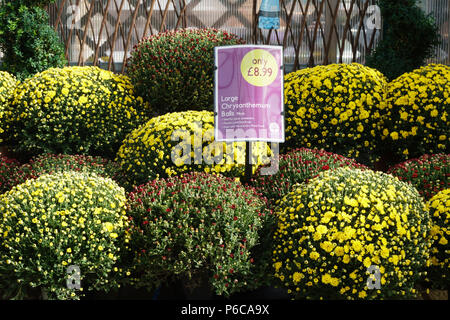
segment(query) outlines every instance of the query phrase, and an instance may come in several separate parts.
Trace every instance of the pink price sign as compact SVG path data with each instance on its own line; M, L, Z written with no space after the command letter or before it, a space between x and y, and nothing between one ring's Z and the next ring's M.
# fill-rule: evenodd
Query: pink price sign
M283 63L283 56L282 47L278 46L252 45L241 45L235 46L215 47L215 54L215 141L252 141L285 142L284 124Z

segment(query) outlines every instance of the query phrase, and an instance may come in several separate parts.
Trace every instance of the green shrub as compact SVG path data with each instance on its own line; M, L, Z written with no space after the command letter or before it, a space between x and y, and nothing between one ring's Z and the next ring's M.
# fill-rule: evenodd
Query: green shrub
M419 192L424 199L428 200L443 189L450 188L450 154L436 154L432 155L424 155L417 159L411 159L409 160L389 168L388 173L397 177L402 181L411 183Z
M3 141L1 137L4 131L3 126L3 114L7 103L9 103L9 99L10 99L13 93L13 91L17 84L17 79L16 81L15 77L8 73L3 71L0 71L0 143Z
M19 1L9 1L0 5L0 49L4 54L1 68L15 75L18 79L22 80L52 67L64 67L67 63L65 57L64 46L60 41L57 33L49 24L49 18L47 12L43 9L39 7L28 7Z
M324 171L307 184L301 184L283 199L275 213L278 220L278 227L274 237L274 255L273 259L276 276L295 298L322 299L376 299L413 298L416 294L414 287L416 282L423 275L421 271L427 264L431 244L429 240L430 218L421 197L415 188L390 175L375 171L346 168ZM368 267L377 266L380 273L380 289L368 287Z
M23 183L29 179L35 179L44 174L52 174L57 172L70 171L93 173L106 178L110 178L117 182L120 185L124 178L117 163L99 157L95 157L80 155L65 155L61 154L57 155L51 154L42 154L31 159L29 163L24 164L16 168L13 173L9 177L9 183L10 187Z
M364 164L372 164L377 158L378 141L381 118L385 108L385 94L387 83L383 75L376 70L355 63L351 64L335 64L304 69L285 75L286 142L287 149L303 147L322 149L355 159Z
M339 155L327 152L323 150L300 148L279 156L279 169L277 173L273 175L261 175L260 169L258 169L253 179L252 184L262 195L268 198L273 206L279 200L280 200L294 188L296 184L306 182L317 176L320 172L341 167L348 166L354 168L365 168L351 159L346 158Z
M96 156L113 157L117 151L122 141L129 132L148 120L150 113L148 107L140 97L135 97L133 88L127 77L114 74L96 67L68 67L62 69L52 68L24 81L16 88L13 101L5 111L4 120L9 143L17 153L25 153L38 154L42 153L87 154Z
M383 20L383 37L372 54L367 57L366 62L367 66L375 68L383 73L389 80L393 80L404 73L409 72L423 65L427 59L433 57L435 48L440 42L439 31L431 14L427 15L417 5L417 0L378 0Z
M218 175L203 173L189 173L182 176L156 180L135 189L129 196L129 213L133 222L130 232L130 244L134 253L132 277L136 286L141 287L154 288L177 279L184 279L192 289L198 285L199 280L206 278L213 291L219 295L226 295L259 285L254 281L251 250L258 242L258 234L264 223L267 213L264 209L265 202L256 195L254 189L245 187L235 180Z
M110 289L117 285L112 277L119 254L119 248L123 243L128 222L125 210L126 197L123 189L111 180L92 174L68 171L42 176L36 179L31 179L0 196L0 287L4 299L29 298L34 289L40 291L42 298L57 299L77 299L84 291ZM68 267L72 265L80 267L82 291L76 291L67 287L66 282L69 278Z
M240 44L244 42L236 36L227 32L214 29L181 29L174 31L164 32L142 39L132 52L127 64L127 72L136 88L137 92L161 114L169 112L193 110L212 110L214 103L213 99L214 71L214 47L219 46Z
M437 194L428 201L427 205L432 221L431 235L434 241L431 252L431 264L428 270L427 279L432 288L443 290L447 290L450 284L448 271L450 267L450 260L449 256L450 252L450 246L448 242L450 234L449 224L450 216L450 189L445 189Z
M219 173L234 177L243 175L245 163L245 142L226 143L214 141L214 113L207 111L188 111L171 113L153 118L127 136L119 150L116 160L128 178L128 187L134 186L145 183L156 178L162 178L193 171L201 171ZM253 143L253 155L258 158L255 166L262 163L263 150L267 155L271 151L263 149L268 147L266 143ZM193 153L197 150L201 151L200 159Z
M384 147L391 152L396 159L403 159L416 158L426 154L432 154L441 152L450 153L449 143L450 137L448 130L450 126L450 66L431 64L401 76L390 83L387 98L388 107L384 117L384 128L383 133Z

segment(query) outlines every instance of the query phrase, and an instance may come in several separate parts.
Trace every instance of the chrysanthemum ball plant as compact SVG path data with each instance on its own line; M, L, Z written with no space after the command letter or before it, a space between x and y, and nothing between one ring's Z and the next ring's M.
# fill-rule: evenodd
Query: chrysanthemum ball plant
M163 32L144 38L135 46L127 63L127 72L139 95L149 102L160 115L170 112L175 112L193 110L210 110L213 105L214 79L214 47L220 46L244 44L244 41L235 35L222 30L211 28L196 29L190 28Z
M429 239L430 229L430 218L423 201L415 188L390 175L375 171L346 168L339 168L321 173L307 184L301 184L284 198L275 212L278 220L278 226L274 236L273 264L275 275L293 298L305 299L379 299L414 298L416 294L415 287L416 281L423 276L423 269L428 262L431 243Z
M115 265L121 254L119 249L125 247L128 219L126 215L126 198L124 190L111 180L91 173L69 171L43 175L36 179L30 179L0 196L0 292L4 299L18 298L23 299L33 297L33 292L38 291L41 298L54 299L77 299L87 291L94 290L108 290L117 286L114 274L122 271ZM73 280L70 267L80 270L80 290L69 285Z
M427 208L429 211L432 222L431 236L433 240L433 245L431 253L431 264L428 269L427 281L431 288L444 290L448 290L449 286L450 250L449 240L450 238L450 229L449 225L450 215L450 189L445 189L438 193L429 200L427 204Z
M48 154L42 154L32 158L29 162L17 167L8 178L9 180L9 185L12 186L24 183L27 179L34 179L44 174L52 174L57 172L70 171L94 173L103 177L111 178L120 185L124 180L124 176L119 167L118 164L110 160L99 157L80 155Z
M336 154L317 149L299 148L279 156L279 170L273 175L261 175L261 167L258 169L253 178L252 185L268 199L272 205L273 205L291 191L295 184L306 182L315 177L322 171L330 170L341 167L365 168L365 166L357 163L356 161Z
M450 67L443 65L432 64L402 75L390 83L387 98L388 108L384 116L383 134L384 146L389 151L398 159L407 159L420 157L424 154L449 153L449 146L450 136L448 131L450 126Z
M94 67L67 67L65 68L52 68L37 74L21 83L15 90L12 101L5 110L4 119L4 124L9 143L15 152L34 155L44 153L84 154L111 158L115 155L122 141L128 133L149 119L151 115L150 107L134 94L134 89L127 77Z
M244 186L237 180L219 175L197 172L164 179L159 179L137 187L129 196L129 214L132 220L131 237L130 241L134 255L132 262L132 283L139 287L155 288L162 284L166 284L181 278L192 288L200 284L203 278L215 294L228 296L235 292L258 286L254 266L256 257L252 257L251 250L258 242L259 232L263 226L267 217L264 200L257 195L254 189Z
M285 95L286 123L286 147L291 148L305 147L322 149L355 159L364 164L372 164L378 159L377 150L381 125L381 117L386 107L385 99L387 87L387 81L381 73L374 69L355 63L351 64L333 64L300 70L286 75L284 83Z
M116 161L128 177L128 185L135 186L146 183L156 178L163 178L193 171L220 173L227 176L236 177L243 175L245 164L245 142L236 142L232 143L218 142L214 140L214 113L209 111L188 111L170 113L153 118L127 136L117 154ZM270 154L270 149L266 143L258 142L252 144L253 155L256 157L254 170L267 158L263 157Z
M450 188L450 154L433 154L431 155L424 155L416 159L411 159L391 167L388 172L403 181L411 183L419 192L422 197L426 200L428 200L443 189Z
M4 110L9 101L18 82L14 76L4 71L0 71L0 143L4 142L2 138L4 132L3 123L3 118Z

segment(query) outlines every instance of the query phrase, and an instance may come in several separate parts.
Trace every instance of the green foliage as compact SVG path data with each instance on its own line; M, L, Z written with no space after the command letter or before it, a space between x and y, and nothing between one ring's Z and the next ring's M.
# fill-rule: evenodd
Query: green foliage
M433 56L435 47L439 44L439 31L431 15L426 15L417 5L417 0L379 0L379 4L384 23L383 30L383 38L379 43L376 49L366 60L366 65L375 68L383 73L389 80L393 80L405 72L409 72L423 65L427 59Z
M49 24L48 19L48 15L45 10L39 7L28 7L20 2L9 2L0 6L0 50L4 54L1 68L13 74L21 80L52 67L63 67L67 62L65 58L64 48L56 32Z

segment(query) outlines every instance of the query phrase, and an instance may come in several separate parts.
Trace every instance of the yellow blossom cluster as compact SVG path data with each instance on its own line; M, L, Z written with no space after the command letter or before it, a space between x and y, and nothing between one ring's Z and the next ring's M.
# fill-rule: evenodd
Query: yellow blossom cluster
M427 206L432 222L432 228L430 234L433 240L433 245L431 253L431 264L429 270L427 279L431 282L431 287L438 289L446 290L449 286L450 252L450 244L449 246L450 232L449 224L450 216L450 189L445 189L437 194L428 201Z
M207 111L187 111L167 114L153 118L127 136L119 150L116 160L128 177L131 186L145 183L156 178L168 177L191 171L202 171L237 177L243 174L245 162L245 142L236 142L232 143L218 142L214 140L214 113ZM264 156L271 153L267 143L260 142L251 144L255 161L254 170L263 162Z
M377 139L380 135L381 116L386 106L385 96L386 98L387 79L377 70L355 63L350 64L334 64L304 69L285 75L286 140L287 146L291 148L305 147L323 149L369 164L376 160Z
M18 82L15 77L7 72L3 71L0 71L0 143L3 141L1 135L2 135L4 131L3 126L3 117L4 109L9 101L12 95L13 91L16 86Z
M36 179L31 179L15 187L10 191L0 195L0 268L1 272L0 287L2 294L9 293L11 298L15 296L19 298L31 288L39 287L47 292L49 298L66 299L78 298L80 291L75 292L65 285L69 276L67 270L69 266L79 266L81 273L81 282L84 289L106 289L114 285L108 274L113 273L122 243L127 237L125 231L129 225L125 209L126 198L124 189L119 187L113 180L93 174L69 171L43 175Z
M402 75L390 83L387 96L388 109L383 116L384 120L382 138L389 149L398 157L402 159L408 159L418 157L424 154L430 154L444 152L448 154L450 137L449 131L450 123L450 67L443 65L432 64Z
M5 107L4 122L4 128L9 145L13 146L13 151L37 154L44 152L114 156L122 141L128 133L149 119L149 108L142 98L135 96L133 87L127 77L109 72L96 67L67 67L65 68L52 68L37 74L18 85L14 92L13 100Z
M274 235L273 260L275 275L295 298L328 299L363 299L406 298L415 296L414 282L423 275L421 271L428 261L431 242L427 240L430 228L430 219L423 202L416 189L392 176L380 172L348 168L339 168L335 170L323 172L307 184L299 184L291 193L284 197L276 210L278 225ZM378 279L371 269L379 273ZM378 280L379 288L375 287Z

